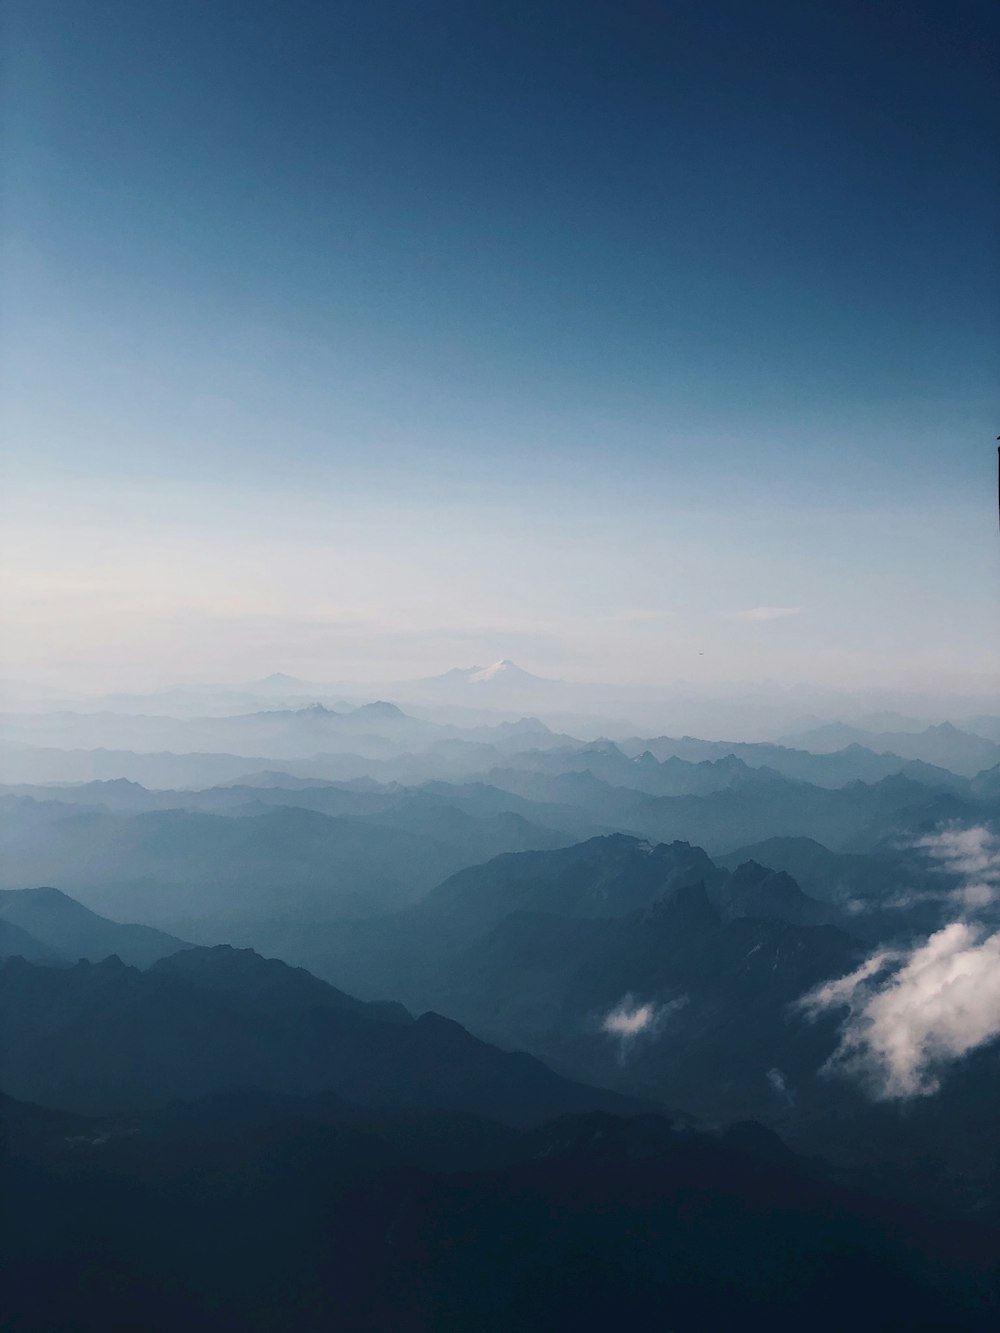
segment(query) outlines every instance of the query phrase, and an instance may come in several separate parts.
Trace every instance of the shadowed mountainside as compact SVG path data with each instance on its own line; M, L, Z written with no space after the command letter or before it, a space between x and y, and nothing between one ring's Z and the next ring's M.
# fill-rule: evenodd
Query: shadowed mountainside
M664 1327L687 1333L760 1321L775 1330L912 1329L986 1330L996 1296L989 1256L996 1239L995 1219L937 1221L833 1181L817 1166L795 1157L758 1125L707 1135L656 1117L568 1116L518 1134L470 1117L374 1115L329 1098L292 1099L245 1091L111 1121L74 1117L3 1098L0 1111L7 1146L3 1161L2 1268L8 1327L26 1333L56 1328L176 1330L320 1328L493 1331Z
M0 923L32 940L55 960L99 962L114 953L128 964L143 968L179 950L191 947L186 942L149 926L121 924L98 915L55 888L42 887L34 889L0 891ZM30 961L46 961L14 946L18 940L12 934L5 943L0 937L0 951L4 956L21 955Z
M628 1109L627 1099L561 1079L528 1055L502 1052L472 1037L456 1023L429 1012L414 1021L399 1005L363 1004L305 972L222 946L176 953L141 973L112 956L99 964L82 963L70 968L39 967L16 957L0 964L0 1067L6 1092L56 1108L91 1112L130 1111L240 1085L295 1092L332 1091L354 1102L381 1107L450 1107L524 1124L575 1109Z

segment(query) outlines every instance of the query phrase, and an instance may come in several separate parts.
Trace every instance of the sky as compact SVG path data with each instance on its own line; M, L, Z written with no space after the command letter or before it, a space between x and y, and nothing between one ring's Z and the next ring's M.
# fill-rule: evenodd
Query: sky
M9 0L5 44L3 582L5 677L98 689L251 678L279 670L319 680L403 678L507 657L544 676L639 683L751 680L981 689L1000 663L1000 561L995 504L999 322L997 18L991 3L869 0L661 0L655 3L295 0Z

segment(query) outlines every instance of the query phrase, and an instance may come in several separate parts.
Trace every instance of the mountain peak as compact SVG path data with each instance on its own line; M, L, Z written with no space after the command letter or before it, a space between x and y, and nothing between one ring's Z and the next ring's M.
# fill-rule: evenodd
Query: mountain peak
M536 716L526 716L514 721L504 721L499 724L497 730L507 734L519 734L523 733L552 735L551 729Z
M362 715L366 717L376 717L390 719L402 719L407 716L396 704L383 700L377 700L357 707L353 716Z
M498 697L510 692L511 698L519 701L509 706L524 707L526 698L533 697L533 691L547 691L562 683L530 673L510 658L501 658L488 665L456 666L439 675L411 682L401 682L401 688L417 687L433 690L439 698L442 691L455 690L454 700L466 702L474 695L480 700L495 693Z
M483 683L494 680L499 677L512 678L534 679L529 673L525 671L510 659L502 659L485 668L473 668L468 677L471 681Z
M57 888L42 886L33 888L0 891L0 920L18 927L42 945L67 959L87 958L96 963L115 953L128 964L144 967L180 949L188 947L184 941L149 926L120 923L104 918Z

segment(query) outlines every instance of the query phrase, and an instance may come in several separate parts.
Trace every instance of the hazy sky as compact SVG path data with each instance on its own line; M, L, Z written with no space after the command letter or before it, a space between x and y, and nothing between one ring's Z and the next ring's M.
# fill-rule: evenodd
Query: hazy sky
M996 382L1000 349L995 5L973 0L660 0L659 4L476 0L10 0L7 32L5 481L5 675L104 685L258 676L277 669L325 679L421 674L507 655L539 673L598 680L775 678L840 683L941 683L993 670L1000 659L1000 556L995 505Z

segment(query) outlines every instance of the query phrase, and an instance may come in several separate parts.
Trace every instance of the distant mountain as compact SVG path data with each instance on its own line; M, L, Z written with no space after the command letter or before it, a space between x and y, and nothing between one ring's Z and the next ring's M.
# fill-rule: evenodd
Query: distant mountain
M703 850L683 842L655 845L622 834L592 839L561 850L506 855L456 874L425 897L418 909L422 918L441 917L451 924L461 920L463 930L483 930L514 912L550 912L563 917L601 918L622 916L650 905L677 886L723 879Z
M513 749L505 736L496 736L495 743L452 736L442 729L418 743L411 737L398 743L376 735L372 727L360 733L344 728L310 740L307 719L301 741L304 750L287 758L270 754L197 751L142 753L137 750L75 749L10 745L0 749L0 775L8 785L66 784L124 778L155 789L191 789L236 782L258 771L279 772L291 777L339 782L372 779L384 784L393 782L462 781L480 777ZM316 751L317 738L329 748Z
M314 682L307 682L283 672L274 672L263 678L247 683L238 688L249 694L271 693L290 694L326 693L327 688Z
M725 920L756 917L803 926L813 926L835 924L847 926L847 918L830 904L805 893L795 879L783 869L775 869L751 859L739 861L734 867L732 877L719 880L710 896Z
M488 709L495 712L518 710L548 713L565 709L572 710L575 697L575 689L564 682L536 676L507 658L485 666L455 667L438 676L394 682L390 688L393 696L410 703L461 708Z
M835 789L858 779L869 783L900 774L926 786L963 794L968 780L939 765L889 752L879 754L856 742L822 755L774 744L703 740L687 736L634 737L615 743L605 738L586 742L548 728L535 717L475 726L444 725L402 712L396 704L379 701L342 713L317 704L232 717L178 720L118 718L109 729L100 718L63 718L54 732L43 725L40 738L86 746L111 733L131 749L68 749L10 741L3 751L0 774L12 785L125 779L155 788L199 788L235 782L260 772L276 774L272 782L373 780L383 784L483 780L496 768L510 767L549 774L588 772L606 782L655 795L702 795L742 781L760 781L772 775ZM973 745L990 750L992 743L973 737Z
M179 928L181 922L290 916L306 920L377 911L409 901L468 861L468 855L421 836L350 819L335 819L304 809L274 808L240 819L175 809L132 815L82 810L64 818L26 826L24 813L0 803L0 858L7 884L58 883L94 910Z
M5 741L0 776L11 783L60 783L125 778L155 787L205 786L230 781L260 769L331 780L361 777L427 779L481 771L507 753L574 743L572 737L554 734L535 717L523 717L485 725L447 725L403 711L396 703L378 700L355 707L333 709L320 702L227 715L173 717L109 713L53 713L0 719L0 739Z
M635 1110L624 1098L563 1079L527 1055L502 1052L472 1037L457 1024L429 1012L414 1022L398 1006L364 1005L297 969L223 947L172 955L141 973L115 958L68 968L40 967L15 958L0 964L0 1067L6 1092L57 1109L94 1113L138 1110L241 1085L295 1093L329 1092L358 1104L389 1109L445 1109L489 1115L513 1123L531 1123L573 1110Z
M179 799L176 794L154 793L139 783L123 778L63 784L11 784L0 787L0 797L10 809L13 803L10 798L19 799L20 808L27 814L26 800L49 806L56 804L123 812L138 812L155 808L159 802L172 801L176 808Z
M92 749L37 745L9 744L0 748L0 775L6 785L68 784L128 780L150 788L177 789L204 787L238 780L250 771L273 768L273 761L265 757L203 752L174 753L167 751L144 753L129 749L98 748Z
M946 768L903 757L895 753L878 753L853 739L858 733L848 728L842 735L837 724L835 735L824 728L823 733L840 743L818 754L804 748L760 742L747 743L706 741L691 737L631 738L621 743L622 752L630 756L651 758L667 764L705 764L737 761L756 771L770 771L791 779L825 787L841 787L852 781L876 782L886 777L901 774L927 786L959 791L966 790L966 781Z
M270 769L241 775L229 786L264 788L282 788L289 791L301 791L313 788L322 788L330 785L328 780L314 777L302 777L279 770Z
M98 915L55 888L41 888L0 891L0 924L23 931L53 957L75 962L81 958L96 963L114 953L129 964L142 968L190 946L182 940L145 925L121 924ZM12 949L9 937L3 944L3 954L22 953L21 949ZM34 951L22 954L30 961L46 961Z
M506 762L522 768L549 773L587 771L612 784L641 790L651 795L704 795L736 785L758 783L777 777L836 789L854 781L874 782L899 774L930 787L959 792L968 790L968 782L945 769L888 754L879 756L857 744L824 756L762 744L739 744L658 738L647 742L636 739L616 745L609 742L514 755Z
M961 909L954 895L968 881L966 875L929 854L911 829L910 837L892 833L861 851L834 851L809 838L773 838L716 858L719 865L732 869L749 858L788 873L811 897L826 901L840 913L839 920L854 934L882 948L894 943L906 947L953 922Z
M587 771L552 776L505 767L490 771L489 782L529 800L576 806L608 824L659 843L685 839L705 848L712 855L771 837L806 836L838 849L864 850L892 834L911 837L950 818L974 822L997 813L986 801L945 788L937 789L897 774L872 783L854 782L833 790L768 774L703 795L656 797L604 782Z
M955 886L956 880L945 873L940 866L929 864L926 859L905 848L880 850L866 853L835 852L812 839L801 837L776 837L744 847L716 858L718 865L733 869L749 859L786 872L810 895L830 902L871 908L903 891L913 894L932 891L939 893Z
M525 684L558 685L563 682L548 680L528 672L509 659L502 659L486 667L476 666L465 668L453 668L439 676L420 679L409 683L415 686L430 688L460 684L467 684L471 686L503 686Z
M918 733L925 730L933 720L926 717L919 718L891 710L882 710L861 715L854 719L854 726L868 732L901 732ZM806 727L800 727L795 730L806 730Z
M963 730L992 741L1000 743L1000 716L992 714L987 714L960 719L958 725Z
M392 703L378 701L355 708L336 709L319 702L226 715L183 717L106 712L90 713L64 712L0 718L0 734L6 743L20 746L95 749L117 748L149 753L161 751L194 753L207 752L286 760L326 752L356 753L371 758L400 753L429 744L441 733L436 724L410 717Z
M553 851L509 854L459 873L427 895L409 915L411 920L440 918L451 929L457 925L466 938L493 926L514 913L544 913L566 918L610 919L649 909L682 888L700 887L726 920L760 915L794 924L826 924L840 919L827 903L807 897L789 875L744 857L731 871L712 861L702 849L685 842L654 844L624 835L610 835Z
M480 815L453 808L435 796L401 792L382 794L321 787L298 791L225 788L190 796L191 805L205 804L216 813L180 808L175 794L145 793L153 809L134 811L141 789L130 786L124 790L125 812L12 796L0 797L0 861L7 886L56 882L95 911L156 924L203 939L218 926L214 939L229 940L228 925L234 922L284 920L311 922L368 915L409 903L458 870L506 851L563 846L574 836L544 828L511 811Z
M915 733L910 731L870 732L840 723L832 723L797 736L784 738L784 743L819 753L825 753L855 743L880 753L890 752L903 758L939 766L965 777L973 777L981 771L1000 763L1000 743L959 729L948 721Z
M32 962L54 965L70 961L68 957L35 938L20 926L0 915L0 959L11 957L20 957Z
M377 701L359 706L352 714L348 714L352 722L356 722L360 719L366 722L374 719L389 720L394 722L405 721L407 716L396 704L382 700Z

